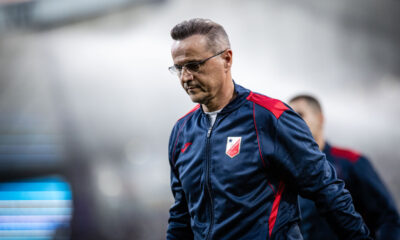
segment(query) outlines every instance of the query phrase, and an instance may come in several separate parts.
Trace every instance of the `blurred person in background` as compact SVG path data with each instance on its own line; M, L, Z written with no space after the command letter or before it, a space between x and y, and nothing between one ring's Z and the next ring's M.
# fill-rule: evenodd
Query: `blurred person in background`
M233 82L231 75L232 52L227 34L222 26L210 20L202 19L192 19L176 25L171 31L173 42L171 51L174 64L168 69L178 77L182 86L193 102L200 103L176 122L171 134L169 144L169 160L171 168L171 187L175 202L170 209L169 225L167 231L167 239L303 239L298 225L299 219L298 194L311 198L317 202L321 212L326 212L330 222L342 239L369 239L369 232L360 215L355 212L349 192L344 187L344 183L336 178L335 172L319 149L305 123L295 112L282 102L251 91Z
M325 139L323 127L324 123L324 117L321 106L318 100L312 96L308 95L297 95L290 100L289 104L305 121L309 127L313 136L319 147L325 154L328 161L335 167L338 177L344 180L346 187L351 193L356 210L360 213L371 232L371 235L377 239L384 239L389 240L400 239L400 218L393 199L389 192L369 161L366 157L355 151L341 148L330 145ZM310 240L329 239L340 239L329 226L325 220L319 215L313 201L299 197L302 219L300 226L304 239Z

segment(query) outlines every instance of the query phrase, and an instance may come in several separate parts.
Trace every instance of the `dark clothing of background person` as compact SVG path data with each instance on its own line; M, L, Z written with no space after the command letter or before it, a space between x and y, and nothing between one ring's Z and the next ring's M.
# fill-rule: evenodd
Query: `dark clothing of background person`
M350 192L352 196L356 211L360 213L371 232L371 236L380 240L400 240L400 218L394 202L389 192L380 178L367 158L356 152L350 150L334 147L326 143L323 151L326 155L328 161L335 167L338 177L344 180L346 187ZM313 201L299 197L299 201L301 208L302 221L300 227L305 240L335 240L340 239L330 227L324 218L319 215Z

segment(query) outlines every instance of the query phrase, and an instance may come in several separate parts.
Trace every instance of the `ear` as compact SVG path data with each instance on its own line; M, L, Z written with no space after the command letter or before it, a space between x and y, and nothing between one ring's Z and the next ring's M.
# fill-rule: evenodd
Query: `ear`
M232 51L233 50L229 49L223 54L224 64L225 70L230 70L230 69L232 65Z

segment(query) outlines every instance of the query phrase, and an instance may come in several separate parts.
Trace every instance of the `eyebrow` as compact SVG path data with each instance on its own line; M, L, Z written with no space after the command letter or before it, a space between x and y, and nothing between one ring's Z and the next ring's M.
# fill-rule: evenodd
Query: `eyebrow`
M191 60L187 61L182 64L173 64L176 66L182 66L189 63L197 63L202 61L202 59L198 60Z

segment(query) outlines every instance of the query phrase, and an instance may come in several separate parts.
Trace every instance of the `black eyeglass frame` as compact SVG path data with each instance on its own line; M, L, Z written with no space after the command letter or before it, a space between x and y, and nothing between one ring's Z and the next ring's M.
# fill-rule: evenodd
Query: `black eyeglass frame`
M181 76L183 69L184 68L186 68L189 72L194 73L199 71L201 65L202 65L212 58L213 58L224 53L227 49L224 50L219 52L212 56L202 60L198 61L193 61L186 63L183 65L179 65L175 64L175 65L169 67L168 69L171 73L175 75L176 74L179 76ZM196 66L194 67L187 67L191 65Z

